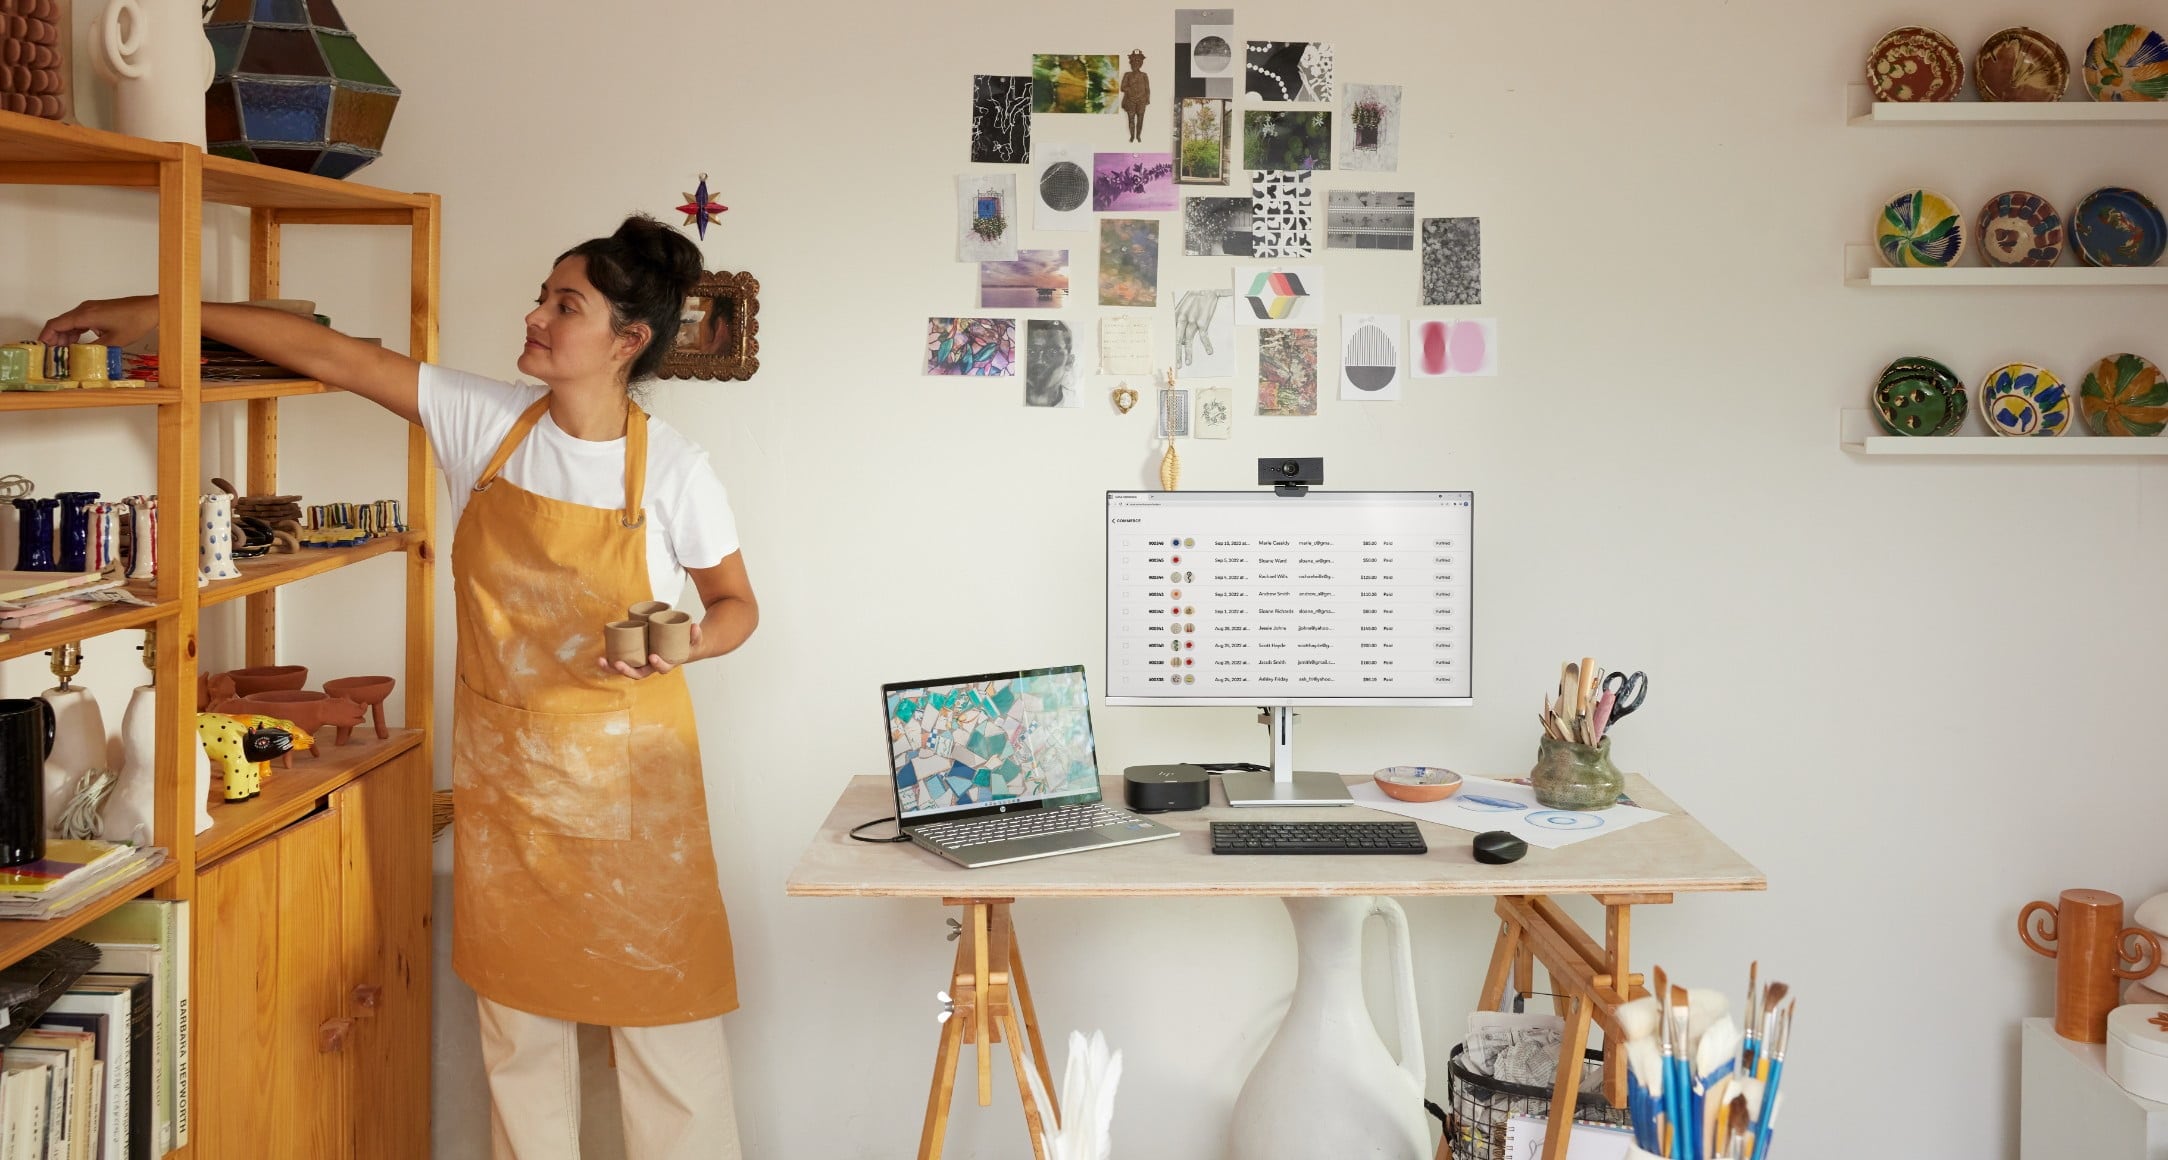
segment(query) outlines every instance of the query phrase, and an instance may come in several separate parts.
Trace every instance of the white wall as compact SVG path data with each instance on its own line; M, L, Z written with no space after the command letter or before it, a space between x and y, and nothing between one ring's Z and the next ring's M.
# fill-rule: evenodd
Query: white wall
M1505 376L1412 386L1401 404L1340 404L1329 389L1314 420L1238 418L1233 441L1182 446L1188 487L1245 487L1256 455L1325 454L1336 487L1472 487L1480 496L1476 710L1308 712L1300 736L1309 761L1355 770L1412 759L1515 775L1533 758L1528 715L1566 657L1649 670L1654 694L1618 750L1768 873L1768 894L1690 898L1641 916L1641 961L1738 994L1750 958L1804 996L1785 1129L1788 1155L2011 1155L2019 1016L2049 1010L2051 966L2020 949L2011 926L2022 902L2084 884L2140 899L2161 888L2157 604L2168 475L2118 463L1865 463L1837 449L1834 420L1898 353L1932 353L1969 377L2022 357L2071 375L2116 349L2160 357L2157 292L1848 291L1838 261L1889 193L1928 183L1969 209L2003 188L2032 188L2063 207L2111 180L2167 194L2156 129L2112 128L1847 129L1841 89L1884 28L1925 19L1968 47L2028 16L2074 51L2124 7L1730 3L1320 6L1250 0L1237 8L1245 36L1334 41L1340 80L1403 83L1411 132L1399 175L1320 174L1322 188L1415 188L1421 214L1483 217L1486 306L1422 310L1412 257L1331 253L1327 310L1499 318ZM871 695L883 679L1100 657L1100 492L1154 479L1146 413L1113 414L1096 379L1080 411L1026 411L1017 384L920 379L913 365L925 316L971 310L974 271L951 260L951 175L964 171L969 75L1025 71L1031 51L1148 52L1159 126L1171 96L1172 5L641 5L632 19L566 0L457 4L348 0L347 14L407 94L373 181L445 194L445 361L509 374L523 309L554 253L636 209L664 215L702 169L729 211L705 245L713 266L760 276L763 369L752 383L662 386L655 410L712 450L733 496L764 624L740 654L693 671L745 1007L729 1020L749 1156L888 1158L909 1148L922 1112L947 947L935 904L785 899L782 882L846 777L883 769ZM1118 1156L1216 1156L1231 1103L1292 985L1289 928L1273 903L1254 901L1032 903L1018 911L1047 1028L1100 1027L1127 1055ZM1493 929L1482 902L1413 903L1435 1099ZM330 239L298 246L288 283L364 333L400 334L398 241ZM1264 741L1241 710L1097 712L1105 764L1253 756ZM484 1156L488 1115L465 989L441 970L436 1119L439 1156ZM288 413L341 421L289 481L347 493L396 488L396 432L349 401L306 400ZM0 467L83 487L112 480L106 419L6 418ZM370 638L307 608L397 606L391 572L294 598L292 658L351 672L382 666ZM1018 1156L1021 1125L1001 1064L994 1110L958 1100L950 1156ZM125 281L104 273L10 278L0 309L8 328ZM95 198L73 218L118 260L143 244L132 212ZM1120 148L1121 118L1042 118L1038 139ZM55 241L18 233L36 191L3 195L0 234L40 272ZM1227 261L1163 256L1163 287L1223 279ZM1070 245L1089 287L1091 237L1024 233L1026 244ZM35 689L43 672L24 661L0 670L0 692ZM609 1135L608 1100L590 1102L590 1135ZM1089 322L1088 290L1063 316Z

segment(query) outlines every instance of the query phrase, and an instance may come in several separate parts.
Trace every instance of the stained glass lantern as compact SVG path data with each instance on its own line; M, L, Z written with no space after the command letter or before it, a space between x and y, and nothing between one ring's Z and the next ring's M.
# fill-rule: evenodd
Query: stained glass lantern
M334 178L346 177L378 157L400 93L347 27L333 0L216 0L205 29L216 55L216 75L207 95L207 131L211 153Z

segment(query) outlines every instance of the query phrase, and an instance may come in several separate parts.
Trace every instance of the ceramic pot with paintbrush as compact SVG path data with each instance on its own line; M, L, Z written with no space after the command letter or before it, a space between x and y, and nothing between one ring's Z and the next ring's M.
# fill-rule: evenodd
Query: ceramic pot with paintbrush
M1557 702L1546 697L1540 719L1544 733L1530 778L1538 803L1550 809L1586 811L1604 810L1615 804L1624 788L1624 774L1611 762L1609 732L1619 721L1637 711L1646 695L1647 679L1643 672L1605 674L1590 657L1563 666Z

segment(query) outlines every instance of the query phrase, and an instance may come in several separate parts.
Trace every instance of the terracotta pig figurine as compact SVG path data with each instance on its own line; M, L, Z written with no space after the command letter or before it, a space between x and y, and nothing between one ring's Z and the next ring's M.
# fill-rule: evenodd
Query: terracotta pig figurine
M286 732L292 736L292 747L281 754L279 760L281 768L291 768L293 753L297 751L306 752L313 756L318 756L313 736L293 721L269 715L235 711L221 710L221 715L230 716L252 728L267 728ZM229 703L244 703L237 699Z
M247 715L279 716L294 723L310 736L327 727L335 727L335 744L347 745L353 728L363 723L366 713L365 706L339 696L311 700L266 702L248 698L232 698L217 704L215 712Z
M229 673L199 673L198 713L209 711L216 705L237 695L236 684Z

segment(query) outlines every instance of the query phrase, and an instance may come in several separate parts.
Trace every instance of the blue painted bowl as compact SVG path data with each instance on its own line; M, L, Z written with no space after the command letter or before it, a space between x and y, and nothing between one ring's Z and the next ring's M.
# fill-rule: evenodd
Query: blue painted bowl
M2145 267L2157 264L2168 245L2168 225L2158 207L2147 196L2127 188L2110 186L2093 191L2080 202L2071 218L2071 235L2080 260L2090 267Z
M2051 372L2030 364L2008 364L1990 373L1981 385L1982 406L1989 428L1999 435L2023 437L2030 436L2060 436L2069 428L2073 408L2070 390Z

